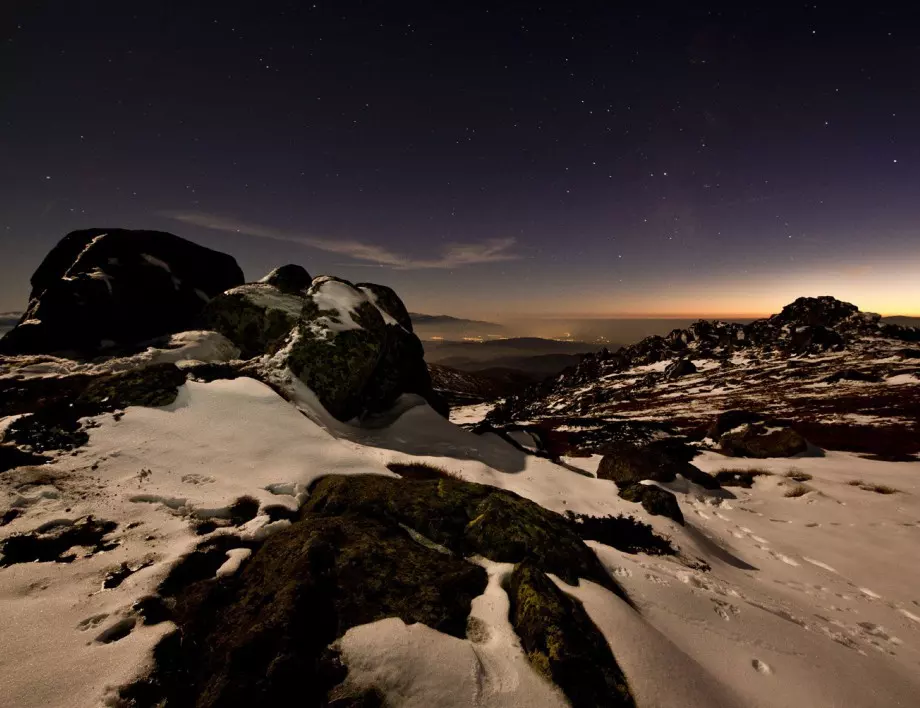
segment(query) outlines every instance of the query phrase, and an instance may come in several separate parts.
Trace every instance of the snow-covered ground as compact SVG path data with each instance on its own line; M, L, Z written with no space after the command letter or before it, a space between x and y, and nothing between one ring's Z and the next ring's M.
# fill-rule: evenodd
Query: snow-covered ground
M705 471L756 466L774 474L759 477L751 490L731 488L732 498L720 498L686 483L672 484L687 520L685 528L619 498L615 483L593 477L600 457L567 459L564 466L519 450L494 434L477 436L444 419L415 397L403 397L399 416L364 429L334 422L303 389L294 407L260 382L244 378L183 385L176 402L163 408L128 408L123 416L99 415L88 445L45 466L6 472L0 479L4 505L26 512L0 530L1 537L89 515L118 523L115 548L66 563L23 563L0 569L0 706L99 706L148 664L152 647L172 625L141 626L131 612L132 603L153 590L172 564L198 542L189 520L226 517L233 501L246 494L267 505L298 506L310 482L323 474L389 473L387 462L428 461L468 480L511 490L551 509L598 515L627 513L652 524L682 549L679 557L632 556L595 542L589 544L635 602L638 613L607 590L584 580L578 588L558 581L560 587L580 599L610 645L641 708L656 706L870 707L916 706L920 685L920 462L876 462L845 454L750 462L706 452L695 461ZM473 602L476 633L463 640L393 618L351 629L339 642L353 683L380 688L392 706L560 706L565 699L532 671L507 620L508 600L500 581L511 567L472 558L488 570L490 581L484 595ZM255 539L287 524L260 513L243 528ZM813 476L803 497L784 496L796 483L783 476L792 469ZM139 569L116 587L103 589L106 573L124 564ZM857 480L898 489L885 495L848 483ZM221 572L234 572L246 555L233 550ZM472 422L472 410L455 414L454 422Z

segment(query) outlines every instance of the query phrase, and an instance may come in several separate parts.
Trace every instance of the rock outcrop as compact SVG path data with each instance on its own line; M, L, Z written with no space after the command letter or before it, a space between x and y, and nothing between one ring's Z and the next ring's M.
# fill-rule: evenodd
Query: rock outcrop
M116 229L91 229L69 233L48 254L32 277L29 305L18 325L0 340L0 354L63 351L94 352L112 345L133 344L162 335L191 329L203 308L212 297L243 282L243 274L233 258L165 232Z
M752 423L738 427L723 434L718 440L719 448L723 453L733 456L758 458L779 457L790 457L806 452L808 448L808 442L792 428L783 426L770 426L764 423Z

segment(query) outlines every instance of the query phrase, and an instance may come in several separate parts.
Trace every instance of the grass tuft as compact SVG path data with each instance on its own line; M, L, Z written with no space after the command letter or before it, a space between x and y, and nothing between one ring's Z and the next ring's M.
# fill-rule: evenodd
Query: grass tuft
M449 471L441 467L422 462L412 462L406 463L392 462L387 464L387 468L401 477L405 479L420 480L434 480L447 478L452 479L461 479L460 475L454 472Z
M901 493L901 490L885 485L881 484L867 483L861 480L852 480L847 483L851 486L856 486L865 491L869 491L885 495Z
M795 498L803 496L813 490L811 488L803 484L796 484L790 488L785 492L784 496L788 498Z
M785 475L787 478L797 482L804 482L809 481L813 479L812 475L804 472L796 468L791 468Z

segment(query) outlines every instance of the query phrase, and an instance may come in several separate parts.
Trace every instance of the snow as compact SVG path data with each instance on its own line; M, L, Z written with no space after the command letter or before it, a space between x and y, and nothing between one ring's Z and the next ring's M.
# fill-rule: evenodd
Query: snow
M383 318L386 324L401 326L393 317L380 306L377 296L372 290L366 287L360 287L359 290L364 293L367 298L375 307L379 312Z
M164 270L168 273L172 274L170 266L164 261L160 259L145 253L142 253L141 256L147 263L155 267L160 268Z
M281 310L287 315L296 319L300 317L304 304L304 298L300 296L282 293L273 288L258 284L245 284L226 291L227 295L241 295L247 300L257 306L269 310Z
M361 689L377 688L382 691L388 705L410 708L467 708L471 707L514 708L521 706L539 706L565 708L568 704L561 692L533 671L508 620L510 603L501 581L513 571L513 565L473 558L488 571L489 581L484 594L473 600L469 624L472 628L467 639L456 638L435 631L422 624L407 625L396 617L350 629L337 644L349 672L346 684Z
M144 351L131 356L103 358L87 363L48 355L26 356L10 356L0 360L0 377L12 375L22 378L83 373L98 375L136 369L160 363L176 363L179 367L192 363L213 363L229 361L239 356L239 350L228 338L216 332L203 330L184 332L172 335L160 346L150 346Z
M913 374L905 373L886 378L885 383L892 385L920 384L920 378Z
M311 288L310 295L317 306L322 310L333 310L336 314L337 323L328 317L321 318L329 329L336 332L362 328L353 318L351 313L364 303L369 301L368 297L361 291L346 283L331 279L325 280L317 279Z
M450 412L449 418L451 422L457 425L474 424L481 422L486 416L495 406L492 402L453 407Z
M720 497L680 479L672 485L688 523L684 527L619 498L615 483L593 477L601 457L563 459L564 466L526 453L493 434L477 436L440 417L417 396L403 396L391 413L360 427L333 420L301 381L282 372L278 381L295 405L252 379L185 384L175 402L163 408L129 408L120 419L102 414L77 455L63 454L45 468L48 479L35 487L17 488L17 470L0 476L0 496L26 513L0 530L3 536L86 515L117 522L117 548L66 564L32 563L0 568L0 667L3 701L10 706L93 706L148 665L153 645L172 627L132 625L131 604L153 590L171 566L200 540L190 528L192 519L225 518L233 501L246 494L258 500L261 512L241 529L245 538L260 539L290 524L261 513L268 504L299 508L312 481L323 474L389 473L387 462L413 460L435 464L464 479L511 490L550 509L600 515L626 513L652 525L680 548L679 557L629 555L594 541L588 544L637 605L638 613L607 590L588 581L559 587L580 600L609 643L640 706L856 707L914 705L920 686L920 569L914 561L920 539L920 462L881 462L842 452L796 459L743 460L705 451L693 462L703 470L762 468L773 474L758 478L751 490L732 488ZM469 634L463 640L394 618L350 629L339 642L353 685L379 688L392 706L561 706L565 699L530 668L508 621L508 600L501 583L511 566L471 557L489 572L489 587L473 603ZM160 349L137 356L215 356L223 352L211 333L184 333L176 350ZM137 565L150 561L116 588L102 589L104 573L123 563ZM791 468L812 475L804 497L786 498ZM231 549L219 573L230 576L246 563L247 549ZM847 483L855 479L892 486L901 492L884 496ZM698 558L712 566L709 572L695 569Z

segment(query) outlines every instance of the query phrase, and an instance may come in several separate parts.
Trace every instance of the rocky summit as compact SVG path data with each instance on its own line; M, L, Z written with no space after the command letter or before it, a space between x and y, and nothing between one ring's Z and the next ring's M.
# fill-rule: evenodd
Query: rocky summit
M913 560L920 537L920 363L916 329L889 324L834 298L800 298L776 315L746 325L705 321L622 348L584 356L577 366L512 396L506 383L427 364L408 309L391 287L346 280L289 263L247 283L233 258L159 232L96 229L67 235L37 269L26 315L2 341L0 376L0 646L4 706L212 707L300 705L319 708L671 707L912 706L920 689L920 574ZM449 411L439 390L478 404Z

